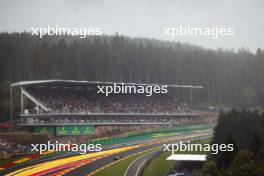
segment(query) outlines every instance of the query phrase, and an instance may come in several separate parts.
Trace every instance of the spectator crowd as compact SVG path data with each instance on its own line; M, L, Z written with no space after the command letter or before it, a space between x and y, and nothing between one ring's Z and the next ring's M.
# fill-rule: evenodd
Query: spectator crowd
M0 139L0 159L4 159L9 158L16 155L20 155L27 154L31 152L31 147L24 145L13 142L9 142L4 140L5 139Z
M187 105L181 105L173 98L168 95L156 95L149 97L138 95L133 94L125 95L114 95L106 97L106 96L98 94L83 90L64 89L46 89L44 88L40 90L36 89L30 90L28 92L51 111L49 113L61 114L66 113L70 114L75 113L89 114L94 113L109 113L144 114L169 114L182 113L191 112Z

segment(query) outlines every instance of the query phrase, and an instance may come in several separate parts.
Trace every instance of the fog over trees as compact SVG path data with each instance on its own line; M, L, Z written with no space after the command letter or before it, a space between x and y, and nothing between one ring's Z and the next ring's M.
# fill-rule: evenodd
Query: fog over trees
M65 79L99 81L113 81L147 83L184 84L203 85L204 89L199 93L193 95L194 102L199 103L205 103L210 102L216 104L223 104L235 107L247 107L260 105L264 104L264 63L264 50L258 49L256 54L250 52L246 49L242 49L237 52L230 50L211 50L187 44L167 42L150 39L130 38L118 35L112 36L89 37L85 39L81 39L77 36L53 36L51 37L47 36L41 39L28 33L0 33L0 53L1 109L2 113L6 110L9 93L9 84L13 82L25 80L56 79Z

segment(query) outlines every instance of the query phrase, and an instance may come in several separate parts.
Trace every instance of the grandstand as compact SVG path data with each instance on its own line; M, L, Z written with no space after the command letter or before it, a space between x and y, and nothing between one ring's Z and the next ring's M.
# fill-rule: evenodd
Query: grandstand
M88 135L97 133L105 129L109 131L114 129L118 132L122 131L125 132L131 130L147 128L156 128L162 126L173 126L185 124L198 124L204 122L202 117L191 109L187 103L180 102L175 93L178 88L187 89L199 89L203 86L175 85L167 85L168 89L168 93L164 94L155 94L151 96L144 96L136 94L114 94L106 97L105 95L97 93L97 85L112 85L112 82L79 81L67 80L43 80L41 81L24 81L11 84L11 100L13 101L12 94L13 88L20 88L21 101L20 102L20 117L17 125L22 129L36 132L37 133L45 133L57 135ZM117 85L140 85L145 86L158 84L117 83Z

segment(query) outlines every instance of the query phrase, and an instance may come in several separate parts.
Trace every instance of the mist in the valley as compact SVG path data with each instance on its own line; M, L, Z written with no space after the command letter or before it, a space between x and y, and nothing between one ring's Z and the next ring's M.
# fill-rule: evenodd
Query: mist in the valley
M199 0L176 0L178 1L166 0L161 1L139 0L130 1L124 0L99 0L95 1L89 0L78 0L74 1L66 0L58 0L54 1L50 0L42 1L30 0L26 1L14 0L2 0L0 3L0 32L21 32L26 31L30 32L32 27L45 27L48 25L58 25L62 27L101 27L103 33L109 35L117 33L133 37L142 37L185 42L209 48L220 48L237 49L243 47L248 48L254 53L258 47L264 48L262 30L264 26L264 21L261 19L264 13L263 8L264 2L260 0L225 0L221 1ZM207 27L217 27L234 28L234 36L221 36L216 39L206 36L199 37L195 36L171 38L163 35L164 31L164 27L173 27L179 25L204 28Z

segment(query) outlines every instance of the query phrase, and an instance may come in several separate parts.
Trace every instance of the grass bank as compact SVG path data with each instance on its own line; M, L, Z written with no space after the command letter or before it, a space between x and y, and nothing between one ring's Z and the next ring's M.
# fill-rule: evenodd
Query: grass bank
M161 154L152 160L148 162L148 163L143 172L143 176L167 176L170 170L171 169L177 167L177 164L180 162L174 161L169 161L165 159L171 155L171 152L162 152ZM193 143L206 144L210 143L210 139L205 139L207 140L202 140L196 141ZM196 154L200 154L203 152L180 152L178 151L174 153L182 153L180 154L189 153Z
M105 168L103 168L97 172L91 175L94 176L113 176L114 173L114 176L122 176L124 175L126 170L131 162L132 162L136 159L156 149L152 149L152 150L145 151L122 159L113 163Z

